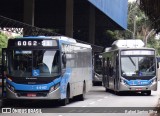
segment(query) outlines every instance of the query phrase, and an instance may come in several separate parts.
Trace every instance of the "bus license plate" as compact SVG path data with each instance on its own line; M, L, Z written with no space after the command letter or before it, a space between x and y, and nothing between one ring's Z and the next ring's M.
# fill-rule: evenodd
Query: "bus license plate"
M36 94L34 93L29 93L28 92L27 97L36 97Z

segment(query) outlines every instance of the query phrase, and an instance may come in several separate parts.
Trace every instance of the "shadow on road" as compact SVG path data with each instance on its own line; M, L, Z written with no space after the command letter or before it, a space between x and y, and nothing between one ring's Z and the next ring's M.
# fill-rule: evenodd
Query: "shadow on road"
M120 92L116 92L112 90L107 90L107 92L111 93L118 96L151 96L153 95L148 95L144 93L138 92L126 91Z
M43 100L5 100L5 105L2 107L16 107L14 108L18 107L33 108L54 108L55 106L55 108L60 106L58 102L59 101L54 101L48 100L50 101L45 100L41 101Z
M10 100L6 99L8 100L4 100L5 104L3 107L10 107L19 108L17 107L26 108L57 108L62 106L60 100ZM69 104L71 104L75 102L76 102L80 101L75 97L71 99Z

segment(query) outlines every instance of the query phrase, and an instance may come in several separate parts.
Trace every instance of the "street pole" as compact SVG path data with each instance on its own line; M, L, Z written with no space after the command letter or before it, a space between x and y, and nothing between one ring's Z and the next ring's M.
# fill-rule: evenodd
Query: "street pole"
M135 14L134 18L134 22L133 33L133 39L137 38L136 37L136 22L137 16Z
M155 29L152 29L145 38L145 46L147 46L147 41L150 35L154 30Z

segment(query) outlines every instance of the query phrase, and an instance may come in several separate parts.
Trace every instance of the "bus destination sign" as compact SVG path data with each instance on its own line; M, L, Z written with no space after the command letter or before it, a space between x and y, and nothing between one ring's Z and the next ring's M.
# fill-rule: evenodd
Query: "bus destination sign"
M153 50L130 50L126 51L121 51L121 55L154 55L155 54Z
M12 45L11 46L25 47L32 47L41 46L48 47L57 46L57 41L55 40L15 40L13 43L11 42Z

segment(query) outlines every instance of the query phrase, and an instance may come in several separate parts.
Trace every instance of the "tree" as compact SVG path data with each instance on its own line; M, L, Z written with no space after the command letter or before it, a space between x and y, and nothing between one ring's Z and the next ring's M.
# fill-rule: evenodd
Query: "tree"
M2 54L2 48L6 48L7 46L8 38L4 33L0 32L0 58Z
M152 22L145 14L140 8L138 4L135 2L131 3L129 3L128 6L128 28L129 29L125 30L122 31L118 30L111 32L114 33L112 37L119 39L132 39L134 38L134 34L135 34L135 38L137 39L141 39L145 43L147 47L151 47L156 49L157 55L160 55L160 40L157 39L156 41L155 37L156 33L155 32L153 28L153 27L155 23L156 22Z
M115 31L116 34L117 32L117 37L119 37L125 39L134 39L136 38L141 39L145 42L146 37L148 34L152 29L151 21L148 18L145 14L139 7L139 5L135 2L131 3L129 3L128 8L128 28L126 32L126 30L124 31ZM135 38L133 37L134 35L135 33Z

